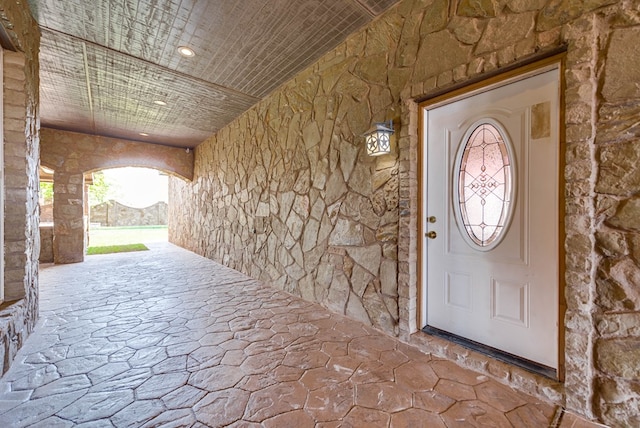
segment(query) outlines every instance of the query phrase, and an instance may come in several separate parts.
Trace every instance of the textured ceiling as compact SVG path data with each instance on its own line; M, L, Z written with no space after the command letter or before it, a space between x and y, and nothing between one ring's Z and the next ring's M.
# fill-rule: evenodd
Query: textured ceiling
M42 126L183 147L194 147L341 42L350 35L399 0L28 0L42 33L40 57L41 101L40 109ZM185 45L191 47L196 55L190 58L181 57L176 48ZM153 101L162 101L167 105L158 105Z

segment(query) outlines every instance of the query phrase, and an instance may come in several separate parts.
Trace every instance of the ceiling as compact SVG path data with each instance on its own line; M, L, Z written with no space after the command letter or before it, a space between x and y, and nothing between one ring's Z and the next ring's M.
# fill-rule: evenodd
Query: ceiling
M344 40L350 34L370 21L399 0L28 0L31 10L41 29L40 68L40 110L41 126L181 147L194 147ZM192 57L183 57L178 51L178 46L189 46L196 54Z

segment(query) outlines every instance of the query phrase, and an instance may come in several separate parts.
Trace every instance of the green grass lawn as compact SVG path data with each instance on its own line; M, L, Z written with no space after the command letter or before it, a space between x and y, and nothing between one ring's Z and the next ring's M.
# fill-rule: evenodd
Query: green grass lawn
M87 248L87 255L109 254L114 253L126 252L139 251L145 251L149 249L143 244L138 243L136 244L113 245L107 246L95 246Z
M160 242L168 240L168 226L134 226L132 227L91 227L89 231L89 247L101 247L118 245L141 244L152 242Z

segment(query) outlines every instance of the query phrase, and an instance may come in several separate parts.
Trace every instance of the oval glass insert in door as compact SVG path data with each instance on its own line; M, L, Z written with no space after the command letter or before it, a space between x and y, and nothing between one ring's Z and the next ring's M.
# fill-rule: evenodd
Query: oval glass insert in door
M514 203L514 160L511 142L500 124L490 118L475 123L469 128L460 144L453 173L454 180L453 199L456 220L462 236L469 245L478 250L487 251L498 245L504 236L512 214Z

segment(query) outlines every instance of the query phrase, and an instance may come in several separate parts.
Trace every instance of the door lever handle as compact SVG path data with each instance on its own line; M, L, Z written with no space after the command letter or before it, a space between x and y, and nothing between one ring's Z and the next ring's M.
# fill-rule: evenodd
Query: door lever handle
M426 237L428 237L430 239L435 239L437 237L437 233L434 231L430 231L426 233Z

